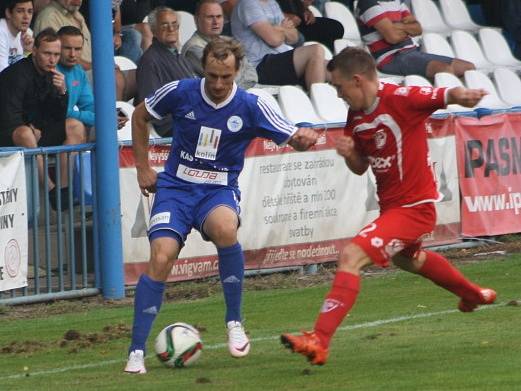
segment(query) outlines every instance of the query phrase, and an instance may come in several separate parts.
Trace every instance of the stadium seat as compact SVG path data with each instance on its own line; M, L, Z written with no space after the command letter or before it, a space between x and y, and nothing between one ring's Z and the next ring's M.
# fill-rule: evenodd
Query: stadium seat
M453 74L444 72L440 72L435 74L434 78L436 87L446 87L450 88L457 87L464 87L464 85L460 79ZM470 111L473 109L459 105L455 104L447 105L447 110L454 112L461 112Z
M334 50L335 54L337 54L341 52L344 48L349 47L359 47L361 43L353 41L345 38L339 38L341 39L336 39L334 42Z
M443 15L446 22L450 28L458 30L465 30L477 33L478 30L483 27L475 23L472 19L467 8L465 3L461 0L440 0L440 4Z
M521 70L521 62L514 57L506 40L502 34L495 29L489 28L483 28L479 30L479 40L484 53L487 59L495 65L514 68L514 69Z
M344 4L337 2L333 1L329 1L324 4L325 10L325 16L329 18L334 19L338 21L343 25L344 29L344 35L343 37L361 44L362 41L356 20L351 12Z
M451 46L447 40L442 35L435 33L425 33L422 38L422 47L424 52L439 55L451 57L455 57L455 54Z
M269 105L273 107L276 111L282 115L282 111L277 101L273 95L267 90L262 88L254 88L256 87L248 89L248 92L263 98L263 100L267 101Z
M318 117L309 98L303 90L295 86L286 85L280 87L278 98L278 101L283 113L289 121L295 124L301 122L307 122L315 124L324 122Z
M125 71L137 69L137 65L130 59L126 57L122 56L114 56L114 61L121 71Z
M323 44L317 41L305 41L302 46L306 46L316 44L320 45L324 50L324 59L328 61L332 59L333 55L329 48Z
M467 87L477 89L481 88L487 91L489 93L475 106L480 108L497 109L503 109L509 106L499 98L497 91L494 85L487 75L479 71L475 70L466 71L464 76Z
M117 137L118 141L128 141L132 140L131 127L131 119L134 109L135 109L133 105L127 102L123 101L116 101L116 108L119 108L129 119L123 127L117 131ZM149 127L149 138L161 138L154 129L151 124Z
M494 65L486 59L477 40L468 31L454 30L451 35L452 44L457 58L459 58L473 63L477 69L487 74L493 72Z
M338 97L335 88L327 83L315 83L311 85L310 92L310 98L317 113L325 122L332 123L345 123L346 121L348 108L346 104L342 99Z
M377 71L379 80L383 82L388 83L399 85L403 84L404 78L404 77L400 75L395 75L383 73L379 71Z
M422 28L424 34L427 33L437 33L446 36L450 35L451 29L444 21L439 9L435 3L431 0L412 0L412 9L415 16Z
M499 94L502 100L506 103L511 106L521 106L521 80L517 74L510 69L506 68L496 68L494 71L494 75L495 83L497 87Z
M407 86L421 86L432 87L432 86L431 82L424 77L419 75L407 75L406 77L405 75L404 85Z
M177 16L179 23L179 49L183 46L185 42L187 42L196 30L195 20L194 19L194 15L188 12L184 11L176 11Z
M314 6L313 5L309 5L308 8L315 17L321 17L323 16L321 12Z

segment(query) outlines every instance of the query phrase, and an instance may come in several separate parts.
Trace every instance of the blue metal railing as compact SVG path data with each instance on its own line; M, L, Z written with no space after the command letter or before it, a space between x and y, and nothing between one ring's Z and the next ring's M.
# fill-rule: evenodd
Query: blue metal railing
M26 287L0 292L0 304L18 304L94 295L100 292L100 275L96 197L95 155L94 143L81 145L23 149L26 163L26 177L29 241L28 255L29 261L28 285ZM62 193L57 190L55 206L51 205L47 175L53 179L57 189L64 187L68 189ZM1 148L0 156L5 156L21 148ZM43 167L44 177L39 177L38 164L39 159ZM67 175L62 175L62 164L67 170ZM66 183L61 182L66 177Z

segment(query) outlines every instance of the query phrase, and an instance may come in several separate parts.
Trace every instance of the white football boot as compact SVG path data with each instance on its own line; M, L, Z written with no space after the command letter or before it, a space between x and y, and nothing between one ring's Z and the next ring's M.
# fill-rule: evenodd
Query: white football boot
M144 374L147 372L145 367L144 358L144 350L135 350L130 352L128 360L124 371L128 373L137 374Z
M236 358L244 357L249 353L250 349L250 342L245 332L241 322L235 321L230 321L227 323L228 339L228 345L229 351L232 356Z

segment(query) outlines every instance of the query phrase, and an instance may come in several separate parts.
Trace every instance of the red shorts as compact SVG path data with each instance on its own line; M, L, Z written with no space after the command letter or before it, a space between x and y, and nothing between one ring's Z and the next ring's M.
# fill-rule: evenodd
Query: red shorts
M353 239L352 242L360 246L368 255L374 263L380 266L385 267L389 266L389 262L393 256L400 253L407 257L411 257L420 249L422 241L425 237L432 233L436 222L436 211L433 203L426 203L411 207L403 207L390 209L384 212L375 220L362 229Z

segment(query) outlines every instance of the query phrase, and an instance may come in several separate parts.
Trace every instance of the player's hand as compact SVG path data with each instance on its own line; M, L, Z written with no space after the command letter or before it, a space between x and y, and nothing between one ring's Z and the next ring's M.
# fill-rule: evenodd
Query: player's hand
M315 23L315 17L311 11L307 9L304 12L304 21L306 25L310 25Z
M417 20L413 15L409 15L402 18L401 21L404 24L408 24L417 22Z
M60 94L61 95L65 95L67 91L66 86L65 79L64 75L55 69L50 70L53 75L52 76L52 83L57 89Z
M470 89L462 87L457 87L449 89L448 94L447 104L458 104L462 106L469 107L473 107L485 96L489 93L483 89Z
M26 31L21 33L21 42L23 49L24 52L31 52L33 48L34 40L33 36L29 33Z
M282 20L281 25L281 26L287 29L291 29L295 28L295 25L291 19L287 17L286 17Z
M341 136L343 137L339 137L336 141L336 149L338 154L343 157L347 159L351 158L356 151L355 147L355 143L352 137L348 136Z
M37 143L40 140L41 136L41 130L35 127L31 124L29 124L30 129L31 129Z
M137 169L137 178L139 186L141 191L144 196L148 197L150 193L156 193L157 172L150 167L143 168Z
M311 128L304 127L297 129L297 131L292 137L289 142L289 143L295 150L300 151L304 151L308 149L312 146L316 144L319 136L317 132Z

